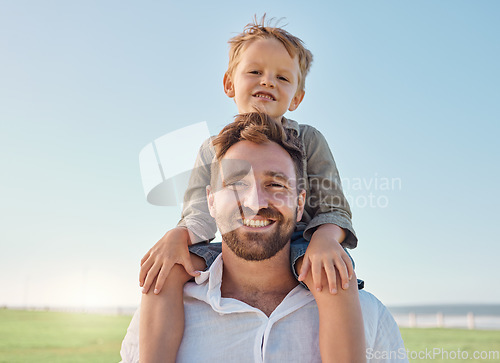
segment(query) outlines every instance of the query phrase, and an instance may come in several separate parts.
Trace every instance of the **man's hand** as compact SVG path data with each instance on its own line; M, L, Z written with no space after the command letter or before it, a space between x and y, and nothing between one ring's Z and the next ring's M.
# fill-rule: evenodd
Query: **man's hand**
M166 233L146 254L141 261L141 267L139 279L141 288L143 287L142 293L147 293L156 277L157 277L154 293L159 294L174 264L178 264L183 265L187 273L194 277L198 276L200 272L195 270L192 263L188 247L190 239L188 229L181 227L176 227Z
M339 227L332 224L326 224L319 227L314 233L305 254L301 268L298 280L302 282L311 268L314 287L317 291L321 291L323 287L322 274L323 268L327 277L329 289L332 294L337 294L336 269L340 275L343 289L347 289L350 281L353 275L353 268L352 263L349 257L342 247L339 242L345 238L345 232Z

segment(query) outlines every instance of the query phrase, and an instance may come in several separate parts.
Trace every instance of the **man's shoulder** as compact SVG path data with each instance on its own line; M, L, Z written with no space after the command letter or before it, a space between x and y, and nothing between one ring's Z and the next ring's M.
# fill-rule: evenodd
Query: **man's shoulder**
M359 296L365 328L365 333L368 346L378 350L396 350L399 348L404 348L404 344L401 338L398 326L388 308L373 295L367 291L361 290L359 292ZM403 359L402 361L407 361Z
M387 307L377 298L369 292L364 290L359 290L359 298L362 310L364 316L372 318L377 318L377 319L388 311Z
M359 293L360 301L363 301L368 304L377 305L381 305L383 306L382 302L371 293L363 289L364 290L359 290Z

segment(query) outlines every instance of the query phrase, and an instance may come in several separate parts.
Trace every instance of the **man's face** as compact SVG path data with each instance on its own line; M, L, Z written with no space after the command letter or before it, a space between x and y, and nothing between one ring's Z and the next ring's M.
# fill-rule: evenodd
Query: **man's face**
M220 163L220 174L217 179L216 186L211 186L208 191L208 197L210 213L215 219L223 238L224 243L238 256L247 260L265 260L275 255L288 243L296 223L301 218L303 209L305 192L298 193L296 186L296 175L292 159L284 149L274 142L258 144L247 141L241 141L230 147Z
M275 39L258 39L246 46L232 75L224 75L224 87L226 94L234 99L240 113L245 113L259 111L267 114L276 119L281 118L287 110L293 111L298 107L304 95L304 91L298 89L298 85L300 69L297 57L291 57L282 43Z

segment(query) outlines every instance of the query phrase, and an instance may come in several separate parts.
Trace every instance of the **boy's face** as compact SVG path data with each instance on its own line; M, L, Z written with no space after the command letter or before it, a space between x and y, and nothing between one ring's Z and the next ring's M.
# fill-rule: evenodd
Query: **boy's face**
M232 75L225 74L224 79L224 89L226 94L235 100L239 113L246 113L258 111L263 112L276 119L281 118L287 110L293 111L298 107L304 96L304 90L298 90L298 79L300 70L297 57L291 57L283 45L276 39L271 38L256 40L249 44L240 56L239 62Z

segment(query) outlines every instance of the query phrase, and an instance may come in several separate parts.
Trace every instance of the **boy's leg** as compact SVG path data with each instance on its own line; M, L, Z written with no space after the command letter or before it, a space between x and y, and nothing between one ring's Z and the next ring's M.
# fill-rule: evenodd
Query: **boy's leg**
M178 350L182 340L184 329L184 315L183 290L185 283L193 278L187 273L182 265L175 264L171 270L165 282L164 287L158 295L153 294L152 289L142 297L140 315L140 332L139 336L140 354L140 363L159 362L175 362ZM192 262L194 267L199 270L205 269L205 260L195 255L191 254Z
M203 260L204 264L203 268L198 269L198 266L193 266L200 271L202 271L209 268L218 256L222 251L222 243L218 242L214 243L203 242L188 246L192 257L195 255L199 258L198 262Z
M358 288L362 288L363 281L358 279L358 284L350 284L348 289L339 288L337 294L333 295L329 291L326 274L323 269L322 273L323 289L319 292L315 289L310 289L318 305L319 321L319 340L321 357L323 362L366 362L366 347L362 314L359 299ZM302 231L295 231L291 239L291 260L293 273L297 278L303 263L303 259L308 243L302 236ZM304 281L306 286L314 286L310 270ZM341 286L340 274L336 271L337 286Z
M319 316L319 344L322 361L326 363L335 362L366 362L366 347L362 314L359 299L358 286L355 284L350 284L347 290L338 289L338 293L334 295L329 292L326 273L322 271L323 290L318 292L316 289L310 289L317 303ZM307 285L312 286L313 282L311 272L309 272L304 281ZM341 281L338 270L336 274L337 282L337 286L341 286ZM299 271L302 264L302 258L297 260L297 267Z

